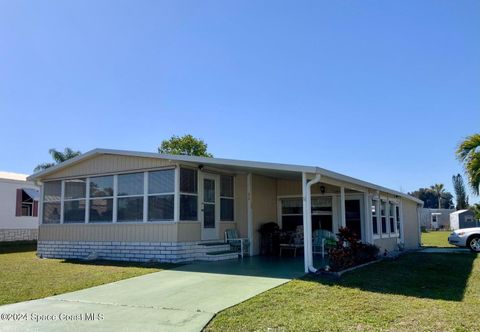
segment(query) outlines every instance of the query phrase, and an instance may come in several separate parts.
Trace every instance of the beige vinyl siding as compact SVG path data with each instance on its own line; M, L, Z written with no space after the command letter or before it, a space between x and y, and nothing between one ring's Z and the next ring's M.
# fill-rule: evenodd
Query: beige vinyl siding
M201 226L200 222L182 222L178 223L178 236L177 241L180 242L189 242L200 241L201 239Z
M277 192L278 196L302 196L301 177L297 180L287 180L279 179L277 182ZM339 194L339 188L325 183L320 182L319 184L314 184L311 189L313 194L322 194L320 189L322 186L325 187L325 192L329 194ZM346 193L353 192L346 188Z
M126 156L103 154L83 161L79 163L58 171L49 175L41 180L48 180L73 177L82 176L92 176L102 174L107 174L111 173L135 171L168 166L174 166L173 162L163 159L149 158Z
M241 237L247 238L248 236L247 206L247 175L243 174L240 174L235 177L235 219L236 223L235 226ZM220 233L220 237L223 238L223 233Z
M111 241L134 242L177 242L177 224L151 224L147 223L131 224L116 224L78 224L44 225L40 225L39 230L39 241Z
M376 239L374 240L374 244L380 248L380 254L384 254L383 253L385 249L389 251L397 250L397 239L396 237L394 238L386 238Z
M279 179L277 182L277 190L278 196L297 195L301 196L302 194L301 178L298 180L285 180Z
M417 211L417 205L415 202L403 199L403 223L405 244L405 248L410 249L414 249L419 247L420 240L419 237L419 223Z
M255 255L259 254L260 248L260 235L258 231L261 225L268 222L277 222L277 180L267 177L254 175L252 177L252 199L253 221L253 254Z

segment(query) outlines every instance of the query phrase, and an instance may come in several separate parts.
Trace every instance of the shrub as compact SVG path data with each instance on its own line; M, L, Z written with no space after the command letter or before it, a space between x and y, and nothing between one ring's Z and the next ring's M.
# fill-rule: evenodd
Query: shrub
M340 271L356 265L362 264L376 259L379 252L379 248L372 244L365 244L360 241L354 232L347 228L339 228L338 239L337 246L329 250L329 260L330 268L334 271Z

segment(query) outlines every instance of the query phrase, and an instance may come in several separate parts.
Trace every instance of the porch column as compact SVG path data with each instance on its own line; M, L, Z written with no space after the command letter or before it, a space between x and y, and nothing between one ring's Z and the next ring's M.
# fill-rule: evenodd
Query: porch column
M382 231L382 225L381 207L381 202L380 193L381 192L377 191L377 196L376 205L375 210L376 208L376 213L377 233L378 237L381 237Z
M342 185L342 187L340 187L340 227L346 227L346 223L345 206L345 189Z
M364 221L365 228L364 226L365 232L365 242L368 243L373 243L372 235L373 237L371 218L371 207L370 200L368 192L363 193L364 205L364 215L365 223Z
M247 236L249 240L250 244L249 249L249 255L252 256L253 254L253 218L252 197L252 174L248 172L247 177Z
M312 235L308 234L308 233L307 227L308 229L308 222L307 203L307 177L305 172L302 172L302 194L303 220L304 242L304 269L305 273L309 273L308 264L308 257L309 253L308 248L308 238Z
M404 229L403 210L403 201L401 197L399 200L399 215L398 217L400 221L399 230L398 228L400 244L401 243L404 244Z

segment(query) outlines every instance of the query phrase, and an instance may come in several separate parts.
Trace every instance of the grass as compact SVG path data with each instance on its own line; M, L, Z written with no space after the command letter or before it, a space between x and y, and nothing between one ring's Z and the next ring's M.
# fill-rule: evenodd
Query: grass
M421 238L423 247L424 246L433 247L456 247L448 243L448 237L451 232L452 231L430 231L428 232L422 232Z
M344 275L340 280L327 279L323 277L308 277L290 282L284 285L266 292L218 314L206 327L206 331L459 331L479 331L478 318L480 314L480 256L468 253L434 254L411 253L405 255L394 261L384 261Z
M41 298L86 288L146 274L159 271L170 266L158 264L154 265L97 261L92 262L59 260L55 259L40 259L35 255L36 245L27 243L21 244L0 244L0 305Z

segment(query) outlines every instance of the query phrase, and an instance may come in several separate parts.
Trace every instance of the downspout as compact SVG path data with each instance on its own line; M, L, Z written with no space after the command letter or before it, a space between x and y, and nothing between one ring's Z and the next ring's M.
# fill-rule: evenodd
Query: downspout
M308 255L305 261L307 265L308 272L316 273L317 269L313 265L312 237L311 204L311 189L312 185L320 182L321 178L321 174L317 173L314 179L313 179L306 184L306 218L308 222L306 224L306 229L304 233L308 236L304 237L305 253Z

